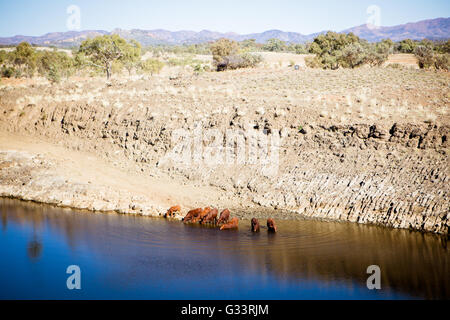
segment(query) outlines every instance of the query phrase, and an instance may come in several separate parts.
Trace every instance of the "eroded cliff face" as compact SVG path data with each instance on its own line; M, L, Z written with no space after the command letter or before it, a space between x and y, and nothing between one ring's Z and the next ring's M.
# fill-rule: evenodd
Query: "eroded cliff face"
M336 73L309 71L303 74L291 72L277 74L261 71L189 76L173 80L158 78L153 82L141 80L107 86L103 82L68 83L57 86L42 85L24 88L2 88L0 95L0 131L38 137L72 150L87 152L123 167L133 168L144 177L161 175L192 182L199 186L211 186L220 191L218 196L207 199L225 205L227 200L236 207L258 206L292 211L308 217L376 224L448 234L450 205L449 196L449 157L448 74L429 75L420 71L368 70ZM208 134L212 128L224 135L215 146L235 148L235 142L227 141L227 133L237 132L242 135L248 158L251 132L258 132L269 140L268 163L246 161L242 163L223 162L214 164L209 159L212 142ZM190 140L193 154L189 164L168 156L179 144L172 139L174 131L184 129ZM269 147L274 137L281 139L278 154ZM3 188L9 183L5 178L5 169L1 169L0 177ZM355 78L366 83L363 88L354 85ZM264 150L264 143L256 142L257 151ZM398 79L390 73L406 73ZM186 200L187 207L200 202ZM392 81L389 85L381 81L388 77ZM199 131L202 142L198 145Z

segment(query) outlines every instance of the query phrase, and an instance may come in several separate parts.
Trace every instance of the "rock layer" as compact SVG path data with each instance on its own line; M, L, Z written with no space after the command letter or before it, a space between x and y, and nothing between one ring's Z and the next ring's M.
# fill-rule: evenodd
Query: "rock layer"
M88 152L119 166L133 168L144 175L164 175L221 190L216 202L233 202L234 207L251 207L252 203L258 207L288 210L309 217L356 222L448 234L450 205L449 198L449 118L447 114L448 102L448 74L431 75L419 70L370 69L362 71L339 70L334 72L306 71L302 73L287 72L243 71L166 79L158 78L153 82L142 80L118 83L106 87L102 82L68 83L52 86L43 84L24 88L0 88L0 125L3 132L39 137L57 143L67 149ZM171 136L179 128L191 133L215 129L226 135L227 130L242 131L247 148L252 131L270 137L279 136L281 143L275 173L268 174L264 165L230 163L211 165L207 160L208 141L205 137L201 143L205 152L188 164L166 158L176 145ZM98 207L124 211L151 212L168 210L155 203L148 206L148 199L132 199L132 192L121 194L120 190L98 189L96 199L91 199L89 188L72 186L67 197L85 197L82 207L93 209ZM7 179L15 173L8 165L11 154L1 156L0 185L2 194L27 198L25 186ZM130 198L123 203L139 203L141 210L126 210L118 203L108 205L108 196L119 191L113 199ZM33 157L25 165L46 167L52 164L34 164L40 160ZM63 183L49 178L48 185ZM227 148L226 138L218 144ZM202 206L218 204L196 202ZM392 80L389 84L382 82L387 77ZM431 103L426 107L421 106L425 100ZM42 201L52 202L50 195ZM24 174L23 179L34 179ZM196 206L186 201L188 207Z

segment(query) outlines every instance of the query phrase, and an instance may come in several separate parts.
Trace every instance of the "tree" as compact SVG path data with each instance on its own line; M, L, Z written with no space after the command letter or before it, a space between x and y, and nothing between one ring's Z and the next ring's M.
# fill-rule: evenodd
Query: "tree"
M36 52L34 48L30 44L26 42L21 42L16 48L12 55L13 64L18 67L19 73L25 73L27 76L32 77L36 68Z
M82 60L95 67L100 68L106 72L107 78L109 80L111 76L113 62L119 60L125 64L131 60L135 59L136 54L140 53L140 44L139 46L139 51L136 46L137 42L128 43L126 40L117 35L106 35L102 36L99 36L95 38L83 41L78 52Z
M403 53L414 53L414 51L417 45L413 40L409 39L405 39L405 40L400 41L397 46L397 51Z
M213 61L216 66L223 62L224 58L230 56L238 54L239 50L239 47L236 41L231 40L222 38L215 42L211 44L210 48L213 56Z
M246 39L248 40L244 40L239 43L241 48L245 51L248 52L254 51L257 50L257 46L256 41L255 39Z
M434 50L439 53L446 54L450 54L450 40L446 40L448 41L440 41L435 44Z
M276 52L281 52L286 50L287 46L285 42L281 40L276 38L272 38L272 39L267 40L266 44L263 46L263 50L267 51Z
M353 55L350 49L356 49L356 47L349 47L346 52L342 52L344 48L352 44L361 43L361 39L352 33L347 34L343 34L329 31L325 34L322 34L315 38L313 42L309 47L309 52L317 56L317 61L313 64L317 65L321 65L326 69L337 69L341 66L345 67L349 65L349 60Z
M125 52L124 58L123 60L122 58L124 67L126 68L129 74L130 76L131 74L133 69L137 68L138 65L141 59L141 48L142 50L140 43L135 40L131 40L130 43L131 47L127 50Z

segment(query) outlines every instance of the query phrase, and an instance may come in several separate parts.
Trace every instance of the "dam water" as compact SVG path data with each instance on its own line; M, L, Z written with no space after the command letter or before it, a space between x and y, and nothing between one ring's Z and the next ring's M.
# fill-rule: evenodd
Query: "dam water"
M96 213L65 209L7 199L0 199L1 220L0 239L0 299L446 299L450 298L450 254L447 237L416 232L353 224L307 220L289 221L277 221L279 232L271 235L263 228L259 234L250 233L250 221L242 221L238 231L222 231L209 227L194 226L158 219L127 215ZM366 283L371 274L366 273L370 265L380 266L381 290L369 290ZM69 290L67 286L67 268L73 265L80 267L80 290Z

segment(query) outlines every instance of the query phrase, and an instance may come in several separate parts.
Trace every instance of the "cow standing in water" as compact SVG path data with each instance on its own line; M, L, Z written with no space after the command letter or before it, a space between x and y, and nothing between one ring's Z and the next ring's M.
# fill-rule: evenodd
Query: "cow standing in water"
M272 218L269 218L267 221L267 225L268 231L272 233L276 233L277 232L277 228L275 222Z
M230 211L227 209L226 209L221 212L218 222L216 223L219 224L224 224L228 223L228 222L230 218Z
M220 229L221 230L238 229L239 219L235 217L236 218L231 219L231 221L227 224L222 225Z
M260 231L260 226L259 221L255 218L254 217L251 221L251 228L252 232L256 233Z
M209 223L216 223L217 219L218 211L219 210L215 208L211 210L206 217L203 218L200 223L202 224Z
M206 207L208 208L204 208L202 212L196 217L191 221L194 223L196 223L201 221L210 213L211 209L210 207Z
M187 214L183 219L184 222L186 223L191 221L195 218L202 213L203 209L199 208L192 210L187 213Z

